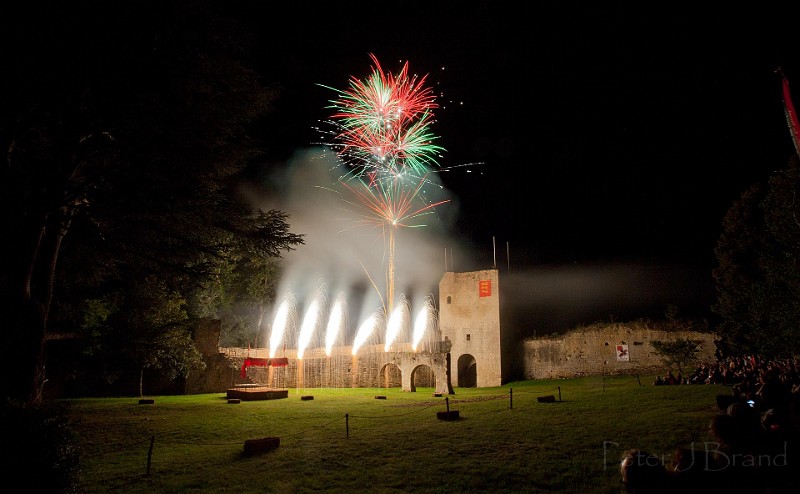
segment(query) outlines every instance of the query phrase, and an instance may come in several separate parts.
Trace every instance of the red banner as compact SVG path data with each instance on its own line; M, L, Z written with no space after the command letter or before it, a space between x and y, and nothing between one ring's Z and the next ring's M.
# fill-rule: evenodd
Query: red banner
M267 367L271 366L276 367L284 367L288 365L288 358L284 357L278 358L246 358L241 368L240 374L242 378L246 378L246 371L248 367L252 366Z
M479 297L491 297L491 280L479 280Z
M776 70L782 76L782 95L784 103L784 110L791 137L797 153L800 157L800 123L791 98L788 80L780 67Z

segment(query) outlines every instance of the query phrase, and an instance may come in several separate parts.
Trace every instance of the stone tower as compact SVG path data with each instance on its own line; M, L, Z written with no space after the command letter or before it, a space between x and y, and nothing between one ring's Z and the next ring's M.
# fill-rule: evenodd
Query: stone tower
M502 385L506 374L505 368L510 362L504 360L500 322L499 275L497 268L463 273L446 272L439 284L439 321L442 337L451 340L451 377L454 385L460 387L490 387Z

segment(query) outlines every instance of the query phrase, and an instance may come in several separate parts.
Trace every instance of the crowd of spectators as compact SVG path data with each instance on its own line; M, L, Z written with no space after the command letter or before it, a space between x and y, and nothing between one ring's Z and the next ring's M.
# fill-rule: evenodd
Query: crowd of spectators
M777 374L782 382L800 384L800 359L796 358L774 359L764 359L754 355L724 358L712 363L701 363L688 375L682 376L680 372L675 376L671 370L665 376L656 378L655 385L670 384L718 384L734 386L738 385L747 388L758 387L759 380L767 374Z
M623 483L627 492L639 494L669 492L746 492L762 494L800 493L800 476L795 471L800 463L800 359L764 359L757 356L742 356L722 359L712 364L702 363L688 376L668 374L656 380L655 384L717 384L729 386L732 393L717 395L718 413L711 419L708 431L710 439L699 448L678 448L669 462L641 449L631 449L623 455L620 468Z

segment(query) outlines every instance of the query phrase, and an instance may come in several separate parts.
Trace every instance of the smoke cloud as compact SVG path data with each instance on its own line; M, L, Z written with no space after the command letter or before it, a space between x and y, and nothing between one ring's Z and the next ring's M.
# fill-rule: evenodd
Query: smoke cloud
M259 188L248 188L245 192L252 203L263 210L278 209L288 214L288 220L292 233L304 235L305 244L283 255L283 273L278 296L289 293L294 294L299 310L311 303L311 299L322 289L330 302L340 293L345 293L350 314L350 334L358 323L383 305L388 305L387 292L389 251L385 224L375 220L347 189L337 183L346 172L335 156L320 147L299 150L285 166L277 167ZM427 296L435 298L439 282L445 270L446 256L470 257L453 238L450 231L456 218L458 205L456 198L440 184L437 174L430 174L419 193L419 206L444 200L448 201L421 217L409 220L408 226L397 227L395 235L394 303L403 295L411 304L413 310L422 306Z
M263 210L276 209L287 212L291 232L305 235L305 243L283 256L283 273L277 302L287 293L294 297L299 315L320 292L326 294L329 307L338 295L343 293L348 307L346 343L351 343L359 324L383 306L387 306L388 252L386 226L378 221L364 221L371 217L346 189L336 183L346 173L335 156L320 147L299 150L286 165L270 168L275 171L259 186L245 191L252 203ZM562 332L582 324L614 320L622 322L642 318L662 319L668 306L678 307L680 316L694 316L708 308L714 291L707 273L680 266L611 263L591 265L546 266L516 272L511 262L508 269L500 269L500 293L504 324L521 336ZM428 204L447 199L430 214L396 230L395 249L394 303L405 297L414 313L430 300L435 308L438 301L438 284L445 271L466 271L491 268L494 261L492 244L480 250L452 230L459 211L458 199L437 181L438 175L433 174L420 193Z

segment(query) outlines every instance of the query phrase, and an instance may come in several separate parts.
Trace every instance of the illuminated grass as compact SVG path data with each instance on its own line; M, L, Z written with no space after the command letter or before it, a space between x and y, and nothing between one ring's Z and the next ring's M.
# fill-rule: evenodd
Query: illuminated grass
M155 397L155 405L139 405L136 398L67 400L79 434L83 468L81 492L234 492L238 493L291 492L535 492L621 493L618 465L622 451L639 446L669 460L674 448L709 440L706 430L710 419L717 412L715 395L731 393L723 386L652 386L652 378L622 377L524 381L496 388L459 389L449 397L450 409L459 411L460 421L439 421L435 412L446 410L445 397L433 397L433 388L419 388L415 394L392 389L291 389L287 399L229 404L224 394ZM242 455L244 440L279 436L279 449L249 458ZM560 389L562 402L538 403L537 396L553 395L558 399ZM149 476L146 468L151 438L153 445ZM314 400L300 400L303 395L314 395Z

